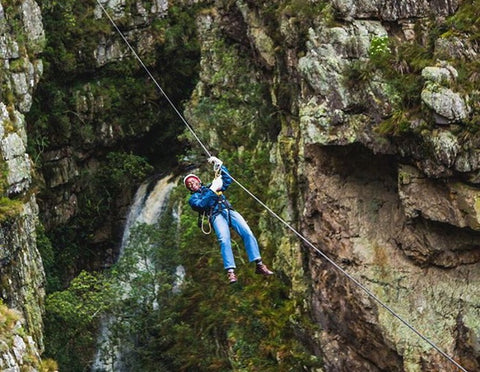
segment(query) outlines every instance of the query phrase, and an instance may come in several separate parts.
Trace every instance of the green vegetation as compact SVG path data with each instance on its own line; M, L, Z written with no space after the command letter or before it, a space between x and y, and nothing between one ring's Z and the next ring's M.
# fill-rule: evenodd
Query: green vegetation
M462 37L468 36L468 40L475 42L480 40L480 16L478 12L480 5L480 0L467 0L463 1L457 12L453 16L448 19L446 23L450 30L443 36L448 37L452 35L456 35Z
M187 211L181 215L180 228L172 213L179 199L186 200L183 186L175 191L170 203L158 224L152 226L140 224L132 229L129 243L119 261L104 278L84 273L74 280L68 290L48 296L46 327L52 332L47 345L47 355L55 358L70 371L83 371L93 356L92 342L98 328L99 316L105 312L113 319L110 328L112 339L102 346L106 356L113 356L115 348L121 345L126 367L132 370L153 371L261 370L277 368L286 371L318 366L321 362L312 357L296 338L303 328L313 326L295 310L297 302L288 295L288 284L279 277L267 279L256 276L238 239L234 242L241 283L232 287L227 284L214 237L202 235L197 226L196 214ZM185 267L187 275L180 287L174 290L176 268L180 263Z
M25 331L23 327L18 327L18 322L22 320L20 314L16 311L9 308L0 300L0 352L4 353L13 351L9 349L13 344L13 340L15 336L19 336L23 338ZM27 346L26 352L23 356L22 371L36 370L40 372L53 372L58 370L56 362L50 359L45 359L41 361L37 358L37 354ZM30 345L26 342L27 345Z
M369 54L370 59L376 66L380 65L384 66L388 60L391 54L390 43L388 36L380 36L376 37L373 37L370 43Z
M46 287L48 292L53 289L62 288L62 285L60 281L62 269L56 266L57 260L55 256L55 251L50 240L46 234L43 224L39 224L36 228L36 238L37 248L42 258L43 267L46 274Z
M181 146L175 138L184 128L144 70L106 18L97 19L94 15L95 0L76 0L58 1L44 0L40 2L48 41L44 53L45 74L35 94L35 100L27 121L30 125L29 132L29 152L35 158L49 148L67 145L77 148L89 149L127 138L131 143L142 142L139 152L148 157L166 147L158 145L170 140L171 146L168 151L177 150ZM175 7L169 8L169 16L164 19L151 20L153 33L149 35L150 45L144 46L131 42L139 55L173 102L182 102L189 94L195 83L199 52L193 19L197 6L186 9ZM128 2L126 16L117 21L122 32L127 33L131 17L135 17L138 11L134 2ZM102 65L95 57L101 53L101 47L112 47L110 52L127 55ZM136 38L141 39L141 29ZM48 138L48 144L42 139Z
M29 137L28 150L40 170L46 153L65 146L73 150L72 159L77 162L81 172L73 179L79 212L65 224L45 232L40 225L37 230L37 242L43 258L47 276L47 294L46 337L47 355L54 355L64 370L84 370L94 349L98 318L89 313L99 302L108 281L82 271L99 265L113 249L116 242L109 240L97 243L98 235L112 228L112 220L118 219L119 209L138 184L152 173L152 164L166 168L176 161L174 154L180 151L182 145L176 137L184 128L135 58L128 56L100 67L94 57L102 40L122 45L122 39L115 32L106 18L96 19L93 14L95 0L65 1L39 0L47 38L47 45L43 54L45 71L37 90L32 108L27 117ZM154 20L153 43L144 50L138 50L143 61L155 75L157 80L174 102L183 102L195 84L199 52L193 17L197 6L191 6L186 10L171 6L169 17L164 20ZM122 31L128 31L127 25L137 13L136 3L128 0L126 17L117 21ZM40 191L39 200L48 202L60 190L49 190L43 187ZM95 162L83 157L93 155Z
M179 315L176 306L177 295L173 290L173 286L176 280L175 271L179 261L177 246L177 226L172 214L171 204L157 225L152 226L143 224L136 225L131 231L130 241L118 263L113 267L110 273L110 280L113 294L108 313L112 322L109 328L112 335L110 342L103 345L104 355L111 356L118 347L123 349L124 365L129 370L142 370L146 371L165 370L175 370L173 366L175 357L167 352L174 342L174 327L178 322Z
M106 300L105 310L117 321L112 325L113 343L102 345L108 355L113 356L112 350L117 345L128 345L124 353L127 363L135 361L135 368L146 371L171 370L185 371L278 369L287 371L319 366L321 362L311 354L297 338L306 329L315 329L306 316L297 310L297 299L290 297L289 280L280 273L270 280L256 276L253 267L249 264L240 239L234 235L234 249L239 267L240 285L227 286L215 236L204 236L197 225L197 215L184 204L188 195L181 185L172 195L171 202L159 224L154 226L139 225L131 232L131 241L122 258L108 274L104 287L108 294L101 295ZM249 189L263 198L274 197L267 190L272 170L269 139L276 135L278 129L269 110L268 90L250 76L256 72L235 51L221 40L216 45L226 67L215 74L216 85L222 87L222 94L210 98L204 97L192 108L199 130L209 134L215 127L222 151L218 155L235 175L240 175ZM264 217L273 234L276 228L262 213L260 207L237 187L232 186L228 198L238 206L258 237L260 219ZM180 263L185 267L187 275L179 293L173 290L176 266ZM85 368L84 361L59 359L73 371ZM74 347L76 354L93 355L88 343ZM263 257L268 263L273 261L274 247L263 247ZM172 213L179 202L183 205L179 226ZM121 180L123 176L115 171L103 177L101 183L109 182L111 177ZM201 159L200 151L192 146L191 159ZM199 174L207 183L212 174L203 169ZM59 327L52 327L50 338L55 339ZM92 319L89 329L95 329L96 320ZM55 348L50 355L56 357Z
M2 32L5 32L4 29L10 34L15 35L15 41L18 43L20 55L24 57L27 53L26 36L21 17L20 5L20 1L7 1L3 6L3 12L4 18L2 26Z
M80 175L82 192L78 194L81 214L72 218L68 225L43 235L40 230L42 253L54 260L47 260L46 266L50 267L46 323L46 355L59 360L60 370L79 371L86 370L94 355L94 342L100 316L106 314L117 320L112 325L112 344L103 345L107 355L113 355L112 347L126 344L125 357L142 371L273 370L287 371L318 367L322 364L299 340L307 328L312 333L315 328L297 308L301 300L291 297L289 279L279 271L273 279L258 278L246 257L241 241L234 235L234 247L240 280L239 286L227 286L215 236L204 236L197 226L197 215L185 205L187 194L182 186L175 190L164 216L157 226L138 225L131 233L131 241L119 262L101 275L83 272L78 276L79 269L98 259L90 244L99 228L113 213L113 206L119 192L131 188L149 173L152 151L130 153L129 148L106 150L100 166ZM134 60L126 59L126 63L105 65L101 71L89 71L88 60L69 61L68 53L62 53L68 70L62 71L63 79L48 78L32 115L37 140L31 142L37 154L68 142L78 148L90 150L98 144L98 129L106 122L126 137L146 128L162 116L162 123L153 127L142 143L148 148L160 143L164 152L179 153L165 144L172 133L180 133L185 127L175 124L177 120L149 88ZM261 71L227 40L219 38L213 47L221 68L213 74L212 85L204 87L211 95L194 99L190 112L199 135L208 139L234 175L238 175L249 189L266 200L278 197L278 191L267 191L274 165L270 164L271 144L281 130L270 100L269 87L257 82ZM145 57L174 102L179 102L194 85L197 68L198 46L194 37L193 6L187 11L173 7L168 19L155 21L156 52ZM275 251L273 235L280 230L251 198L246 197L240 188L232 186L228 197L242 212L258 237L261 232L259 226L270 228L271 245L261 247L265 262L273 263ZM101 97L106 109L89 116L77 109L73 101L74 92L91 93L95 102ZM85 80L95 76L96 84L70 84L67 71L75 65ZM176 266L180 263L185 267L187 275L179 291L173 291ZM192 141L189 160L203 164L205 159ZM43 1L54 9L68 7L59 2ZM47 17L47 22L67 22L68 18ZM182 208L179 221L173 218L179 202ZM202 169L201 174L206 181L212 174ZM61 60L52 63L63 69ZM50 32L60 27L51 23ZM78 5L68 2L74 11ZM74 21L80 26L81 17ZM64 287L75 276L69 287ZM41 108L50 103L46 111Z
M8 173L7 165L4 161L0 160L0 223L19 215L21 213L23 204L20 200L12 199L6 196L7 178L7 171Z
M468 58L458 58L449 62L458 70L458 76L455 89L466 96L470 96L469 104L472 111L470 118L466 120L464 137L469 139L471 134L478 134L480 118L480 102L478 99L478 88L480 81L480 63L476 57ZM441 30L446 31L439 36L448 40L454 40L458 38L464 43L474 45L478 44L480 37L480 16L478 12L480 5L480 0L468 0L463 2L456 13L446 21L445 27ZM438 56L442 58L445 56Z
M385 135L400 136L414 131L411 127L411 121L421 113L421 99L420 95L423 87L423 79L419 78L424 67L434 64L434 41L427 38L428 42L422 43L423 33L416 33L417 40L413 42L402 42L386 37L376 37L372 39L369 51L370 60L363 62L358 62L356 69L361 81L368 83L375 74L380 72L382 78L386 80L390 90L400 96L392 102L395 106L390 117L381 122L376 129L381 134Z
M478 41L480 33L480 18L477 11L480 4L479 0L470 0L462 3L456 13L451 17L440 23L435 20L423 21L418 21L415 27L416 40L409 42L400 42L393 39L379 38L374 38L371 43L370 54L370 61L353 67L350 73L368 82L375 71L380 71L394 91L402 95L398 106L394 108L392 116L379 124L378 129L380 134L396 136L424 130L426 126L412 128L410 123L420 116L429 118L428 112L422 112L420 96L424 81L420 77L422 69L427 66L435 66L439 59L446 60L457 69L459 75L455 84L454 89L467 97L477 90L480 80L479 61L466 58L454 58L450 55L441 55L435 49L435 43L437 39L453 40L458 37L458 42L474 43ZM463 130L469 134L461 135L465 138L478 131L478 120L480 116L480 105L475 97L469 101L472 111L470 118L466 120Z
M21 318L20 314L16 311L9 309L0 299L0 336L2 336L1 340L6 343L9 340L5 338L9 333L13 332L16 324Z
M95 67L95 63L94 56L92 52L98 46L98 37L109 33L109 27L107 19L100 21L94 18L93 12L96 0L64 0L60 1L52 0L40 0L38 2L41 8L48 41L44 51L46 64L46 72L48 76L50 70L64 81L71 81L80 71L92 71ZM60 32L54 32L57 30L63 30Z
M16 216L21 212L23 204L19 201L17 200L13 200L5 196L1 196L0 199L0 222L4 222L4 221Z
M182 340L176 348L176 354L181 355L187 364L185 369L216 370L271 370L275 368L282 370L300 370L304 366L319 366L319 360L311 359L306 349L297 341L296 332L305 325L306 319L294 311L296 304L294 299L289 298L288 289L288 282L283 282L280 274L270 280L255 276L252 265L248 263L241 241L236 240L235 253L237 258L240 283L237 287L227 287L217 247L207 249L201 244L190 244L191 238L199 234L194 218L191 213L184 213L182 217L182 234L181 245L182 259L192 280L182 293L184 303L181 308L186 309L194 319L184 322L182 332L177 340ZM195 349L186 350L178 347L195 340L198 345ZM271 256L265 249L263 254L266 261L271 261Z
M104 283L98 275L83 272L72 281L69 288L63 291L54 292L47 297L46 302L45 333L46 331L45 345L46 349L45 356L50 356L58 362L61 370L78 371L84 370L81 366L87 366L94 350L100 316L105 306L105 297Z
M319 17L323 19L327 23L333 22L334 16L330 5L328 1L317 1L313 2L308 0L283 0L272 2L266 2L255 4L249 4L252 6L256 5L263 21L263 24L269 35L276 43L276 45L283 45L285 40L285 35L280 32L281 28L280 22L287 20L291 27L289 37L293 37L295 32L295 40L299 42L298 47L299 51L303 49L306 35L309 27L313 27L313 21Z
M269 96L268 87L259 83L255 77L256 69L241 52L224 40L219 38L213 46L212 52L221 60L217 61L222 67L213 73L209 82L215 89L211 95L200 97L198 101L194 99L192 110L193 118L202 138L218 138L218 143L214 144L223 150L225 155L236 153L240 145L247 151L254 151L259 143L275 138L279 130L275 121ZM248 152L242 155L248 157ZM187 133L188 138L192 137Z
M152 166L143 158L137 155L122 153L111 152L106 156L106 160L99 169L89 183L93 189L97 191L102 188L119 191L123 189L129 189L133 186L138 184L146 178L153 170Z
M77 198L78 213L64 226L58 226L44 234L47 251L53 250L53 262L48 265L48 291L63 289L81 270L101 261L115 242L94 243L99 231L110 228L111 219L119 213L119 198L125 199L134 192L134 188L152 172L151 164L164 169L177 162L174 154L180 152L183 145L176 138L185 128L135 58L129 55L100 67L95 58L97 48L105 42L122 46L122 53L128 49L105 17L98 19L94 16L95 0L70 0L64 1L40 0L42 14L48 42L43 55L45 72L36 92L32 108L27 117L29 138L28 151L45 178L49 178L48 168L42 169L45 155L64 147L72 151L72 159L81 171L72 180ZM137 51L173 102L181 102L188 96L195 83L199 52L193 19L197 6L185 8L171 7L167 19L154 20L152 44ZM138 11L134 1L127 1L126 16L118 20L119 27L125 32ZM47 189L40 183L39 200L48 202L64 191ZM139 47L132 41L134 48Z
M414 119L414 115L418 113L414 112L411 113L407 111L403 111L402 109L397 109L399 110L394 111L390 117L381 122L377 128L377 132L384 135L399 136L412 132L411 124ZM415 129L418 134L423 129L429 129L422 126Z

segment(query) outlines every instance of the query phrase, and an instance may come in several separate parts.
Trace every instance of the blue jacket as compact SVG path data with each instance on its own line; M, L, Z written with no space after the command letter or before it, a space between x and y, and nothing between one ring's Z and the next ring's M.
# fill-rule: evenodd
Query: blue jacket
M221 174L223 185L219 192L217 193L202 185L200 189L195 192L193 192L189 200L189 204L193 210L200 212L205 212L210 218L215 216L225 209L232 209L232 207L222 192L226 190L233 180L230 176L226 167L222 165L221 170Z

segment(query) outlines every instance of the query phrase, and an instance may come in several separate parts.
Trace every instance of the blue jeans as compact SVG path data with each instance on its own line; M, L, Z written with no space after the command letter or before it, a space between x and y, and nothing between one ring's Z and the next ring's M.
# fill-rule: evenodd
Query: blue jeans
M225 269L236 268L235 262L231 245L231 238L229 224L229 218L228 214L230 214L230 222L232 227L239 235L242 239L250 262L254 261L261 258L257 241L246 221L240 214L234 210L223 210L222 212L213 218L212 224L218 239Z

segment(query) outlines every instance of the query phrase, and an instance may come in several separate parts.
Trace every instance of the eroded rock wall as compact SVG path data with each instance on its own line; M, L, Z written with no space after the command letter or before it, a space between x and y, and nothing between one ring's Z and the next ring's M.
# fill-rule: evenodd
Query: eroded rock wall
M474 98L457 86L458 72L447 60L453 58L475 60L479 49L473 40L458 35L439 38L433 45L439 60L417 74L423 85L418 97L425 111L407 123L416 130L393 137L377 131L379 123L397 113L401 92L377 69L365 73L354 69L371 58L372 41L393 37L405 43L420 43L418 35L432 18L442 20L453 14L461 3L456 1L355 1L262 2L237 0L226 2L204 2L205 8L197 17L202 56L200 78L186 113L210 148L238 153L237 159L259 172L269 172L267 203L386 304L470 370L479 369L478 324L479 251L480 235L478 176L480 165L476 136L458 137L458 128L474 117L476 106ZM306 331L312 352L323 358L325 371L422 371L451 370L451 364L392 317L390 313L308 246L273 227L270 219L261 216L261 245L276 250L274 268L289 278L302 311L310 314L321 330L317 333ZM6 170L4 195L17 202L9 204L11 213L0 223L1 292L3 300L22 311L36 342L41 345L42 265L35 244L35 227L38 219L35 194L31 192L32 166L26 148L25 114L31 107L33 90L43 70L38 57L44 38L37 4L27 0L0 7L2 34L0 41L2 83L0 140L3 162ZM83 81L66 91L73 102L66 121L48 122L49 131L36 136L45 184L50 193L42 202L47 227L68 224L79 212L78 197L86 186L79 181L82 171L98 168L98 155L133 137L150 130L148 119L141 128L103 116L112 109L120 96L107 96L109 80L98 80L92 71L100 71L131 53L114 35L103 32L92 48L78 52ZM148 31L148 26L165 15L166 1L104 1L137 49L147 54L162 43L163 34ZM93 233L95 242L106 242L112 237L111 223ZM98 6L90 15L97 20L105 20ZM267 170L252 166L263 162L266 156L271 165ZM231 107L226 119L216 106ZM128 206L128 197L118 201L121 210ZM402 60L395 68L410 73Z
M26 153L27 141L26 125L24 115L31 107L33 93L43 71L43 65L39 55L44 45L44 35L40 9L36 2L29 0L11 2L1 2L0 7L0 73L1 85L0 108L0 163L2 170L0 180L0 297L8 307L16 309L24 319L26 331L30 334L28 344L17 334L13 340L13 349L1 349L7 353L2 358L2 368L20 368L24 365L22 348L32 348L35 355L43 348L42 320L45 276L42 261L36 245L36 230L38 222L38 208L32 182L33 167L31 157ZM12 352L15 357L8 357Z
M34 342L32 338L25 329L25 323L20 314L4 305L0 303L0 314L1 318L0 331L0 345L2 348L0 355L0 367L2 371L20 371L22 370L32 372L40 370L49 370L53 371L54 369L48 369L47 363L43 364L46 368L42 369L42 362L39 354L38 345ZM55 368L54 362L49 365Z
M445 35L434 42L437 61L417 72L415 79L423 84L417 98L423 108L421 114L407 119L410 131L396 135L383 134L377 128L385 119L396 115L401 105L401 87L393 86L380 69L350 72L372 58L372 42L392 38L406 45L427 42L425 30L433 18L441 22L456 12L462 2L416 1L308 2L310 19L305 18L298 3L275 7L248 1L235 1L202 15L199 29L204 48L201 78L192 106L203 96L218 97L236 77L213 84L216 71L222 71L222 61L211 46L216 38L226 38L253 61L252 76L270 85L270 101L279 112L280 129L270 149L270 160L274 166L269 187L284 196L269 201L286 220L298 223L303 234L381 301L470 371L479 368L478 336L480 331L478 304L480 241L477 206L479 193L476 139L458 137L458 129L472 118L473 100L455 83L459 72L445 60L452 58L471 60L478 54L478 47L468 39ZM276 268L289 274L298 293L304 293L305 283L310 283L309 310L322 331L318 335L311 334L314 351L323 357L326 371L424 371L453 370L454 366L354 283L306 245L300 246L296 239L284 238L277 247ZM213 148L221 146L223 139L215 136L206 123L192 115L192 119ZM395 67L404 74L412 73L400 60ZM264 232L260 239L264 245L270 242L269 232ZM461 54L454 45L466 46ZM302 29L299 24L310 25Z
M397 98L382 76L374 75L367 85L346 87L342 74L355 61L368 58L372 39L392 33L392 24L381 21L393 21L406 32L405 26L412 18L443 17L453 14L458 7L457 3L442 7L435 3L415 2L384 4L384 10L376 13L371 3L352 6L339 2L333 2L345 23L332 28L321 23L317 29L311 29L306 54L299 62L300 70L311 90L300 99L300 117L305 146L306 174L309 181L304 195L307 200L303 221L305 235L408 322L467 368L474 370L479 366L479 354L474 341L479 331L478 315L479 259L479 235L477 205L479 190L474 178L477 171L474 146L464 144L455 134L455 125L461 125L470 115L469 98L447 83L456 77L456 70L444 62L422 69L424 85L421 95L422 104L430 110L432 117L423 116L420 120L431 120L435 123L429 130L400 139L379 135L374 128L381 117L387 117ZM450 362L394 318L342 274L335 270L318 255L312 253L309 266L313 281L312 302L315 316L324 328L321 338L328 370L451 370L455 368ZM404 31L405 44L411 35Z
M35 145L41 169L40 175L48 192L41 196L43 222L48 230L67 224L74 217L84 212L78 200L87 187L83 176L89 173L93 174L105 160L105 154L111 151L122 150L121 146L150 131L153 123L148 121L138 111L128 113L135 105L144 104L143 112L153 112L153 107L147 107L151 98L139 97L143 102L130 103L130 99L136 99L133 92L138 86L133 84L135 80L142 81L144 72L133 56L133 52L112 26L104 11L111 12L112 20L120 25L122 33L140 58L153 53L162 41L151 29L152 23L165 16L168 6L167 1L137 1L130 3L123 1L102 1L101 5L67 5L45 10L52 12L51 18L62 17L75 19L80 17L80 12L86 13L85 24L61 24L60 27L69 27L73 36L51 46L58 48L66 43L64 54L73 59L72 66L65 67L64 57L48 56L52 65L60 64L49 72L47 86L39 99L42 105L36 109L44 112L31 123L31 130L35 135ZM107 218L94 234L96 243L105 243L113 234L117 239L119 231L112 231L112 222ZM119 215L124 216L131 197L129 189L123 197L117 200ZM55 41L59 37L53 20L47 30ZM43 120L42 115L50 121L45 128L37 128ZM102 69L113 65L111 73L102 74ZM77 52L71 49L74 43L79 44ZM130 84L131 91L125 91L125 84ZM82 32L87 25L92 28ZM138 96L147 93L138 91ZM52 89L58 90L56 97ZM64 106L64 112L58 110ZM135 78L131 74L139 74Z
M397 164L393 157L376 156L355 146L345 148L334 147L325 149L313 145L307 152L310 191L305 216L305 232L314 243L369 289L400 316L448 353L455 356L468 366L475 366L476 354L468 351L475 346L458 330L466 325L470 332L475 332L477 326L478 249L480 235L476 232L422 218L410 218L402 204L397 181ZM324 328L321 339L326 348L327 365L331 368L359 368L358 360L363 360L362 368L366 370L449 370L453 366L396 319L338 271L313 251L310 265L314 288L313 304L317 318ZM438 194L433 193L418 195L433 210L446 202L437 200ZM346 355L343 360L337 355ZM349 353L344 354L345 345Z
M172 112L136 57L141 59L161 84L174 91L172 98L177 103L189 83L188 74L195 74L195 69L188 69L182 78L177 78L171 66L176 64L164 55L171 37L166 34L168 1L102 1L101 5L95 2L78 2L69 0L64 3L54 2L41 4L48 43L43 56L48 63L42 80L38 86L36 98L29 116L30 151L36 159L40 187L37 197L42 223L56 253L56 265L61 267L59 281L64 285L84 268L95 269L111 265L116 259L127 212L136 187L152 169L148 164L154 164L160 173L175 163L175 156L169 156L179 148L175 133L182 131L171 118ZM145 168L130 164L139 161ZM157 145L163 141L168 141L168 146ZM170 46L172 54L180 52ZM114 177L124 171L126 176ZM112 24L111 19L118 27L118 32ZM183 24L176 33L181 34ZM190 64L196 65L193 57Z

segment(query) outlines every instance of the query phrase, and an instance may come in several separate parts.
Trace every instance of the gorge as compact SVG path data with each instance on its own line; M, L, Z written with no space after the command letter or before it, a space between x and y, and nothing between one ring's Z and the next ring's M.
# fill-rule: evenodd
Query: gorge
M257 370L354 371L457 371L456 366L400 323L306 243L293 234L239 187L232 184L228 196L254 229L266 258L276 272L274 279L260 280L249 269L240 247L234 251L239 257L239 285L233 288L225 281L214 236L203 235L186 202L188 194L182 185L173 186L167 207L170 217L151 228L139 231L140 241L155 241L155 267L130 301L122 301L122 289L112 284L112 277L127 275L128 266L116 266L125 225L137 188L147 180L169 174L177 178L196 168L205 183L213 177L203 152L104 15L99 3L108 11L156 79L212 153L222 159L236 178L318 248L468 371L480 370L480 231L479 32L479 0L291 0L273 1L229 0L4 0L0 1L0 168L0 370L81 371L93 367L101 316L110 312L126 318L124 331L132 335L131 371L253 371ZM186 269L181 290L173 284L179 263ZM154 296L141 302L142 289Z

